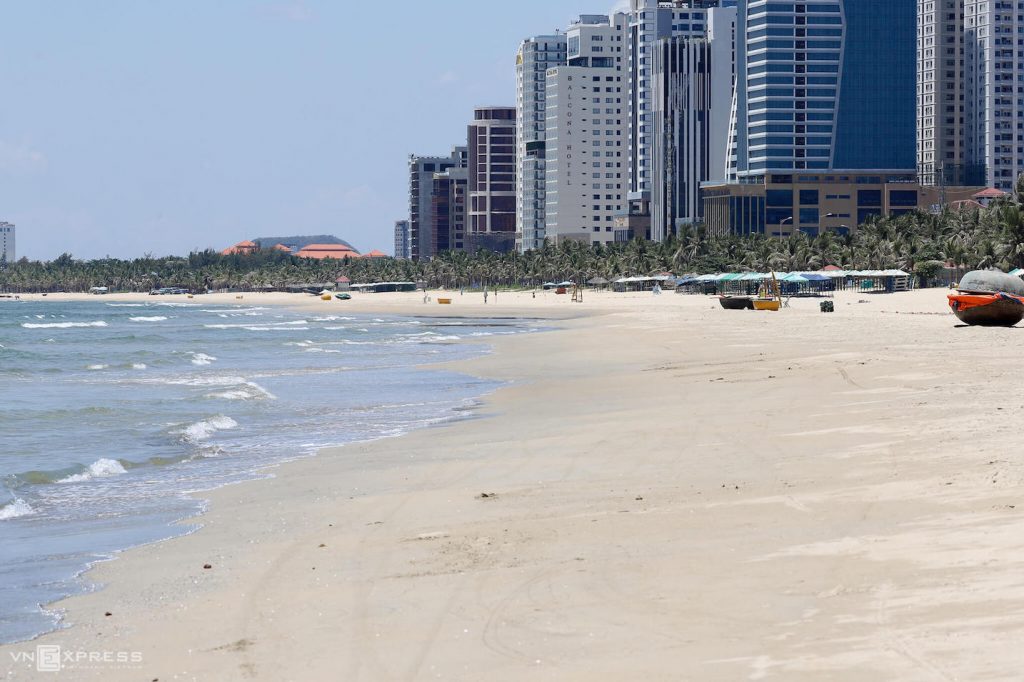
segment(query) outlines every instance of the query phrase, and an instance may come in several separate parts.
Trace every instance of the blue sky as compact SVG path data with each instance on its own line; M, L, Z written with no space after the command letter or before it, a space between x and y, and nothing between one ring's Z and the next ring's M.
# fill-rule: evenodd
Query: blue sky
M67 2L54 0L4 0L0 5L0 218L17 224L19 257L50 259L66 251L83 258L178 254L209 247L222 248L248 237L333 233L365 251L376 247L391 253L393 221L407 214L407 154L444 152L463 140L474 105L515 104L514 56L521 38L565 27L576 14L609 12L614 0L600 0L594 7L577 0L519 0L513 4L471 0L367 2L296 0L180 0Z

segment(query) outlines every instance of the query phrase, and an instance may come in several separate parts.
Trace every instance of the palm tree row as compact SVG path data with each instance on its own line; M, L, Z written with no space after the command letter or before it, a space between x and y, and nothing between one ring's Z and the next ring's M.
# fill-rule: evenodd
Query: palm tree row
M939 214L916 212L892 218L873 219L850 235L839 235L827 231L814 238L799 232L783 239L763 236L711 236L699 227L690 227L660 243L636 240L627 243L604 245L569 241L518 254L446 252L429 261L365 258L338 260L300 259L280 251L265 251L250 255L222 255L214 251L195 252L186 257L76 260L68 253L50 262L21 260L0 269L0 291L84 291L100 285L116 291L145 291L165 286L180 286L191 290L220 289L253 290L330 283L343 274L353 282L404 281L424 282L431 287L455 288L478 285L517 287L564 280L584 281L598 276L606 279L663 272L702 274L712 272L817 270L830 264L849 270L898 268L929 278L946 264L959 269L1024 267L1024 178L1014 193L982 209L947 210Z

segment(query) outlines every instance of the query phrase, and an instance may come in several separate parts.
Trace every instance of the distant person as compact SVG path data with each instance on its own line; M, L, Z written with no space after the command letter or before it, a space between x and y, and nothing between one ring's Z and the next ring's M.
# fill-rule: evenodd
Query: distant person
M657 296L661 294L662 293L660 285L656 284L653 289L652 291L653 295Z
M488 300L488 291L485 287L484 292L484 303L487 304Z

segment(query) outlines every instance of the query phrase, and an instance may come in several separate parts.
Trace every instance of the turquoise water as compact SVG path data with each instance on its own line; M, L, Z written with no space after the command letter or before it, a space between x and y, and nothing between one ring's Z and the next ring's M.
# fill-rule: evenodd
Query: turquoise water
M458 343L462 340L529 331L527 325L505 320L443 320L345 315L340 301L320 314L303 314L261 307L171 303L155 300L144 304L0 302L0 642L24 640L59 626L59 615L44 608L57 599L89 587L80 575L89 565L123 549L186 532L172 523L201 511L202 501L187 495L253 477L262 467L314 453L320 447L389 436L463 416L494 383L446 371L411 369L421 364L459 359L486 352L486 345Z

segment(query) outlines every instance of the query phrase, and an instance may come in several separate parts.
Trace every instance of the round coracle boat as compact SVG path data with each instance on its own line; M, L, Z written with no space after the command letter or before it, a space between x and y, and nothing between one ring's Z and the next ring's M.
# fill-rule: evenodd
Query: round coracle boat
M1014 326L1024 318L1024 280L998 271L970 271L962 279L958 287L958 293L948 295L949 306L961 322L974 326Z

